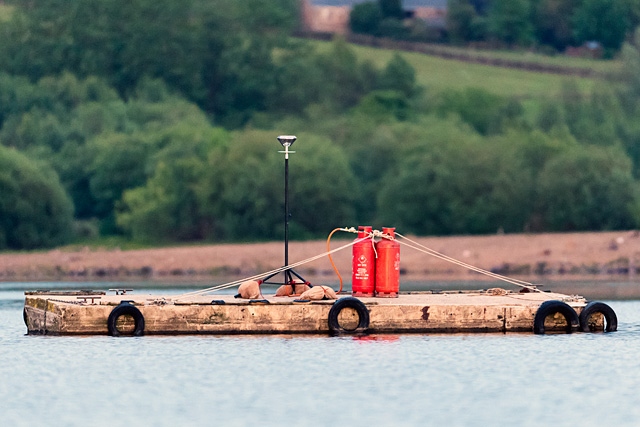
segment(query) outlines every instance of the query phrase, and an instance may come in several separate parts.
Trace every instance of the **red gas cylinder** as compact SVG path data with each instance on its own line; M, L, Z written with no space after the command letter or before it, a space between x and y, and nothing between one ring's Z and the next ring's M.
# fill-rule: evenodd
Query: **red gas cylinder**
M376 297L398 297L399 290L400 268L400 245L395 239L395 227L383 227L382 232L387 235L391 236L391 239L384 238L376 243L377 260L376 263Z
M373 296L375 289L375 254L373 241L371 238L367 238L372 231L372 226L358 226L358 236L355 243L352 247L352 295L359 297Z

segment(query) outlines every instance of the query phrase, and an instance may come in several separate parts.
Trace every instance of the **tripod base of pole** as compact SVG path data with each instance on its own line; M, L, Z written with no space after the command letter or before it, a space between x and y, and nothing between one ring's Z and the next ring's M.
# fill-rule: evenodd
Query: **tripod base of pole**
M264 284L270 284L289 285L302 284L306 284L311 287L313 286L308 282L300 275L292 269L288 269L281 272L275 273L264 278L263 281ZM268 281L279 274L283 274L284 278L284 282L272 282ZM302 282L296 282L294 277L300 280Z

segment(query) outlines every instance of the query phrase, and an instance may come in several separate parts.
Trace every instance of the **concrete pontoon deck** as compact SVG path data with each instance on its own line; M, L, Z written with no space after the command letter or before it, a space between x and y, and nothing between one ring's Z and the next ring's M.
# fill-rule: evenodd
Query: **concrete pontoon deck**
M38 291L25 293L24 321L30 334L98 334L102 335L183 334L201 334L382 333L535 332L536 315L540 316L539 310L554 301L555 305L542 315L547 329L558 328L570 332L579 328L577 317L588 304L583 297L546 292L519 293L501 290L488 291L422 292L401 293L397 298L353 297L341 294L337 300L302 301L292 297L267 296L257 300L237 299L230 295L191 296L181 299L175 296L132 294L116 295L93 291ZM611 319L608 313L603 313L607 318L608 330L614 330L618 319ZM604 328L604 319L601 315L590 326Z

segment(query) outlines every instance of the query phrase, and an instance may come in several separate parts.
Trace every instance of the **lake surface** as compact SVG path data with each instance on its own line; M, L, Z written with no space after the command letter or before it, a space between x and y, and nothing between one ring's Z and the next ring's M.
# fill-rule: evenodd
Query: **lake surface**
M29 283L0 285L0 426L284 426L599 426L640 426L640 300L605 300L618 314L619 332L608 333L536 336L532 334L378 335L360 338L315 336L217 336L73 337L27 336L22 318L23 290L53 286ZM98 287L106 290L114 284L75 284L76 288ZM189 289L162 289L163 293L182 293ZM149 289L138 293L155 293Z

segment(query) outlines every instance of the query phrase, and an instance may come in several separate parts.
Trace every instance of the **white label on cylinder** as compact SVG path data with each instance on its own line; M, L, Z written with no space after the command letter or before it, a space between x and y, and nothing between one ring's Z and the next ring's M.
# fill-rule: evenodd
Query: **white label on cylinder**
M358 259L357 266L356 275L355 273L355 278L359 280L367 280L369 277L367 269L367 258L363 255L361 255Z

